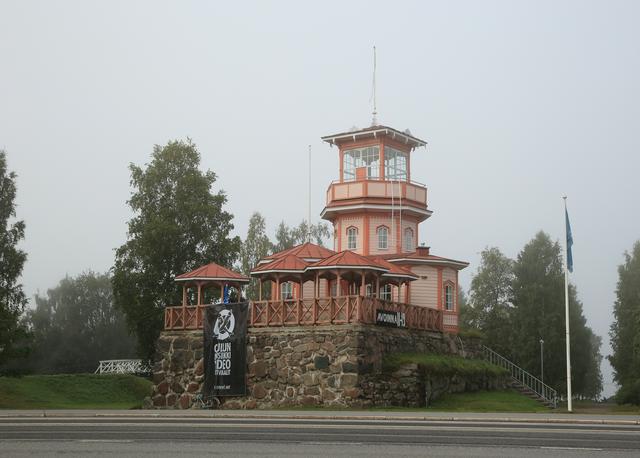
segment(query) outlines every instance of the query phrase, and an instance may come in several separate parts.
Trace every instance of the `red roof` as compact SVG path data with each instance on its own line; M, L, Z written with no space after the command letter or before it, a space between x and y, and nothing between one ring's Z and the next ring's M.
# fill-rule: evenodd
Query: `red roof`
M405 261L409 263L413 262L418 263L446 265L456 268L459 270L469 266L468 262L456 260L428 254L421 254L416 251L415 252L405 253L396 253L383 255L379 255L378 258L394 262L400 262Z
M375 257L374 261L381 266L387 268L389 271L382 276L389 276L407 278L416 279L420 278L418 276L409 270L398 265L392 263L380 257Z
M315 270L320 269L352 267L359 268L365 268L378 270L386 272L390 269L382 266L373 260L358 254L352 251L347 250L334 254L334 255L310 265L309 268Z
M245 282L250 282L249 278L236 272L214 263L211 263L200 267L190 272L182 274L176 277L175 281L203 280L220 281Z
M335 252L319 245L307 242L271 255L265 258L265 260L274 259L278 259L288 255L293 255L303 259L323 259L333 255Z
M295 255L289 254L273 261L269 263L260 265L252 270L251 274L261 272L278 271L280 272L285 271L292 272L290 271L303 272L309 264Z

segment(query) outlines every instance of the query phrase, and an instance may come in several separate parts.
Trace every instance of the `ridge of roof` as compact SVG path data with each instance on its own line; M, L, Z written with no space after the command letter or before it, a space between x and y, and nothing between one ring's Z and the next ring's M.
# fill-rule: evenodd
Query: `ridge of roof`
M289 254L276 259L269 263L265 264L259 265L250 272L253 273L276 270L287 271L303 271L311 264L292 254Z
M249 278L232 270L214 263L210 263L199 267L189 272L176 276L175 281L185 281L193 279L206 280L230 280L242 282L250 282Z
M263 260L276 259L289 255L294 255L300 258L322 259L334 255L336 252L320 245L309 242L307 242L298 245L270 255L262 259L265 259Z

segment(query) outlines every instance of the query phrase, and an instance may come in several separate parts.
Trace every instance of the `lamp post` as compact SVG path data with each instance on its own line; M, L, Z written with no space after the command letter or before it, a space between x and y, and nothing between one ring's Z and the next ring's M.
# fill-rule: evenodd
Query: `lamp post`
M544 382L544 354L543 350L544 346L544 340L541 338L539 342L540 342L540 350L541 370L541 381Z

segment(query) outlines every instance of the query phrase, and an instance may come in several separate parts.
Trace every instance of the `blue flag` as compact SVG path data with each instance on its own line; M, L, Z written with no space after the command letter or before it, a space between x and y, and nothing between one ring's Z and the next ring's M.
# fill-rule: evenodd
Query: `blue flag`
M230 301L230 295L229 286L225 284L224 287L223 298L223 302L224 304L228 304Z
M573 272L573 268L572 249L573 241L570 223L567 211L565 207L566 231L566 244L567 254L566 252L567 267L569 272Z

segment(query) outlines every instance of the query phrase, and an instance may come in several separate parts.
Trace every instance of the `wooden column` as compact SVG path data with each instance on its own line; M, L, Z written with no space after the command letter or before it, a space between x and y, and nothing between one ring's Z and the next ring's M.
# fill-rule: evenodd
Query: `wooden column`
M220 294L220 298L222 304L224 301L224 283L221 282L220 285L220 290L221 288Z
M197 284L197 305L202 305L202 285L199 281Z
M340 293L341 289L341 279L340 270L337 270L337 275L336 296L338 297L342 295Z
M376 298L380 299L380 273L377 273L376 278Z
M186 307L187 305L187 288L186 283L183 283L183 290L182 303L183 307Z
M261 278L258 278L259 294L259 301L262 301L262 283L263 283Z
M279 301L281 300L280 289L280 278L278 274L276 274L276 298L275 300Z
M365 270L362 270L361 273L361 289L360 294L361 296L365 296L366 294L366 287L365 280L366 282Z
M300 287L298 297L299 300L302 300L303 298L303 290L304 284L302 276L300 276L299 283Z
M316 271L315 277L314 292L314 299L316 299L320 297L320 286L319 271Z

